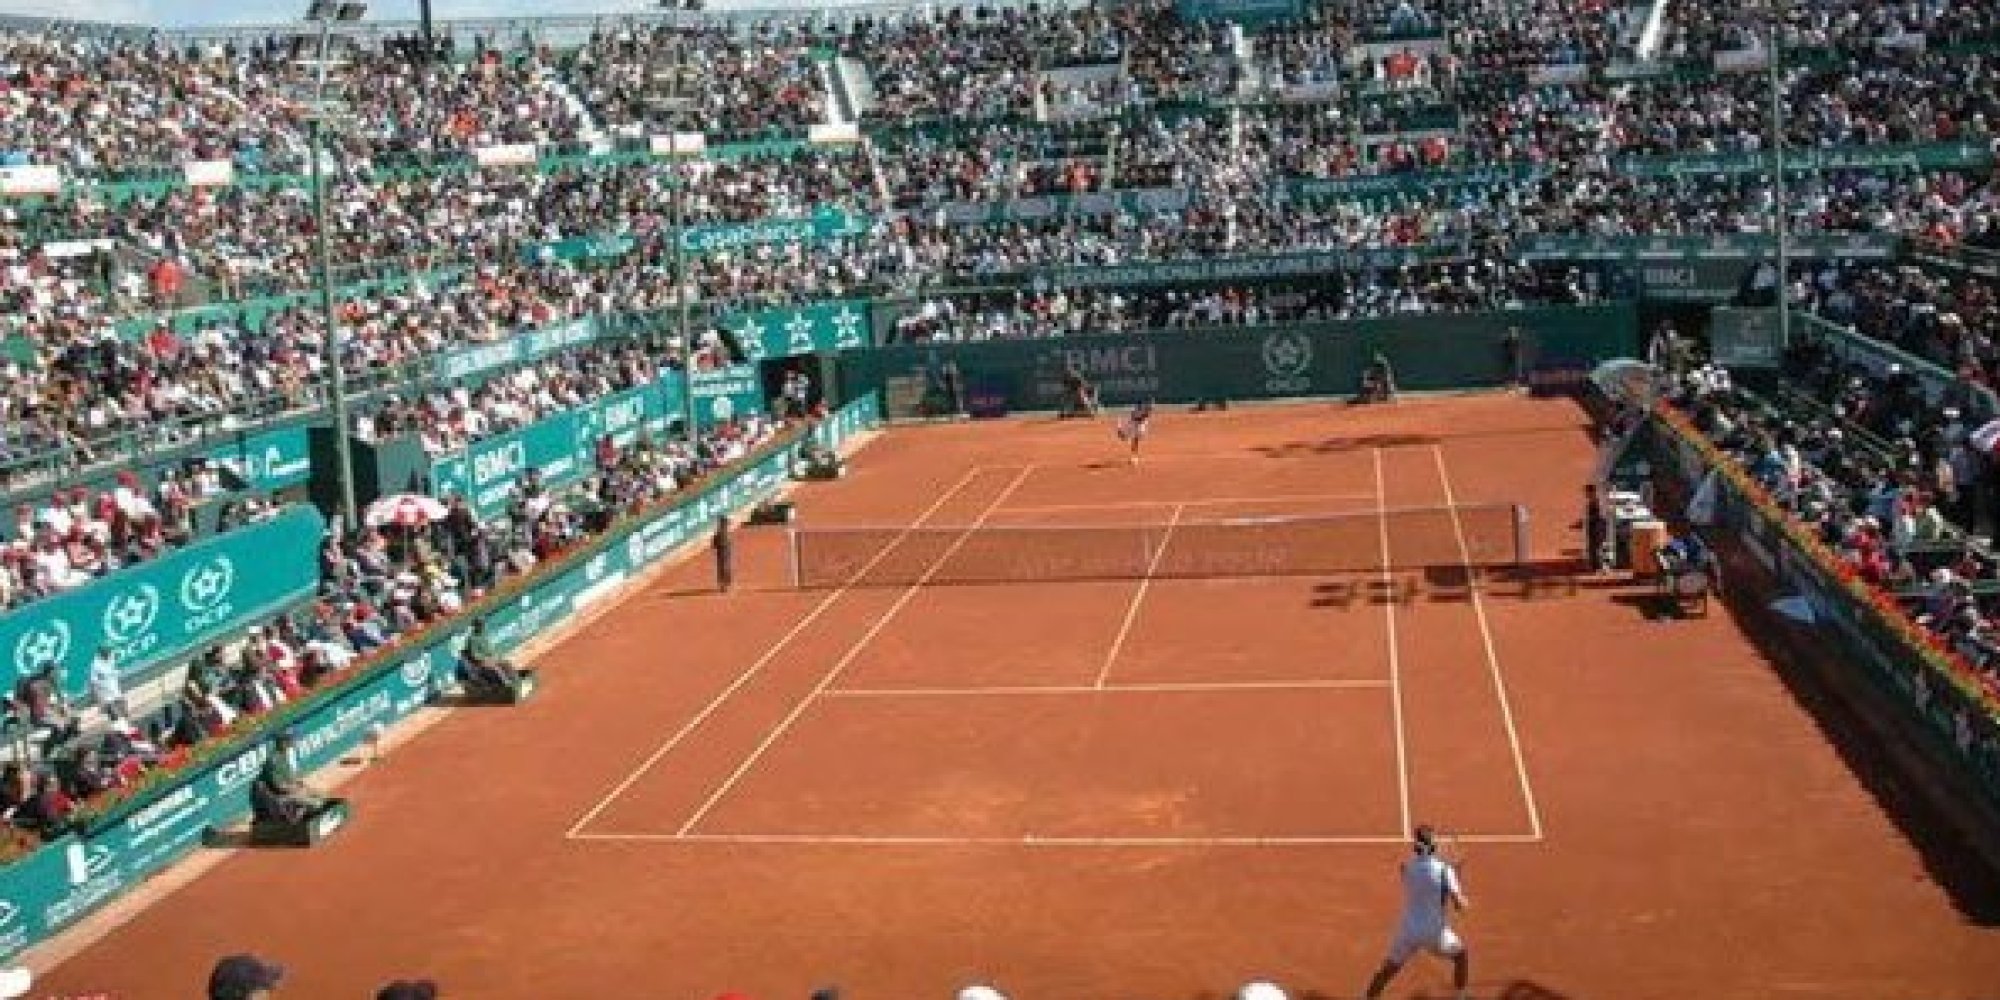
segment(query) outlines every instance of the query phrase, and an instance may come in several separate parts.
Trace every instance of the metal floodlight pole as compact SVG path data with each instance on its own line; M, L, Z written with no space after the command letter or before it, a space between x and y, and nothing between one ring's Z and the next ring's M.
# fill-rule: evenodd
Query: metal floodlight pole
M360 521L355 482L348 405L339 319L334 299L324 159L324 120L327 113L326 88L332 18L319 17L320 38L314 97L308 124L311 199L315 222L315 269L321 310L326 327L324 345L325 363L328 369L329 403L336 457L336 475L339 491L341 523L347 532L357 531Z
M675 279L679 285L677 292L677 327L682 346L686 436L691 449L697 438L697 406L695 394L695 355L691 332L691 284L686 246L686 190L689 182L686 176L678 175L673 201L674 215L673 255Z
M681 89L687 73L681 39L675 37L671 92L665 99L670 130L668 147L672 186L672 270L676 284L677 329L683 358L684 434L691 452L697 440L698 410L695 394L695 354L692 336L691 296L693 284L686 244L687 210L686 201L692 181L681 168L683 154L694 155L695 151L682 149L682 129L685 124L686 97Z
M1785 175L1785 129L1782 74L1782 29L1784 0L1771 0L1767 55L1767 65L1770 97L1771 157L1771 175L1777 279L1777 314L1780 345L1789 346L1790 321L1789 286L1790 248L1787 187Z

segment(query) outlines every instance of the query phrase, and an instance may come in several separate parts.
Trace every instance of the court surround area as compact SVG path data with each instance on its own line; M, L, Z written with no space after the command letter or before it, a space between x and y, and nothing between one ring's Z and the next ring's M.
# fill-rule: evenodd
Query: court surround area
M160 982L197 983L217 953L248 949L289 965L301 996L359 995L394 976L436 976L452 996L798 997L833 982L855 998L941 998L970 980L995 981L1023 1000L1192 1000L1265 976L1318 996L1355 996L1388 940L1397 908L1394 868L1413 823L1434 823L1463 838L1478 995L1516 997L1976 997L2000 980L2000 933L1977 923L1728 613L1668 624L1644 619L1610 585L1544 575L1575 554L1577 496L1594 456L1583 414L1570 403L1493 396L1360 409L1319 404L1162 415L1142 465L1129 468L1107 422L1022 420L895 429L855 456L850 477L796 494L804 531L746 530L738 594L713 596L702 560L676 567L541 660L545 693L520 711L460 712L346 786L358 812L349 834L312 853L241 853L127 923L46 979L57 992L157 996ZM1417 965L1390 995L1444 996L1445 968ZM1245 531L1259 538L1239 572L1226 562Z

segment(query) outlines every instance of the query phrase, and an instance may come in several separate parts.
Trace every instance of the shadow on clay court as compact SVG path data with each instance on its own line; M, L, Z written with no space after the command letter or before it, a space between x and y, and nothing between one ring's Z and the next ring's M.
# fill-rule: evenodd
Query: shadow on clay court
M1625 580L1582 578L1572 560L1556 560L1516 567L1489 567L1470 574L1463 565L1439 565L1396 571L1386 579L1376 576L1331 579L1313 585L1312 608L1345 610L1358 604L1410 606L1420 600L1436 603L1471 603L1475 591L1484 600L1533 600L1576 595L1582 589L1630 586Z
M1293 458L1313 455L1342 454L1366 450L1427 446L1441 443L1444 439L1436 435L1414 434L1381 434L1308 441L1296 441L1273 445L1254 446L1245 450L1274 459Z
M1494 987L1474 982L1473 991L1475 996L1497 1000L1580 1000L1572 995L1551 989L1541 984L1525 980L1515 980ZM1293 1000L1354 1000L1355 993L1331 993L1319 990L1308 989L1289 994ZM1413 994L1404 994L1392 988L1389 995L1410 1000L1451 1000L1453 994L1449 992L1421 992ZM1190 996L1185 1000L1235 1000L1236 992L1233 988L1225 991L1204 990Z
M1777 674L1792 699L1804 709L1847 768L1922 859L1926 876L1945 891L1958 913L1977 927L2000 927L2000 874L1963 832L1978 820L1946 816L1936 797L1918 788L1928 770L1929 756L1884 751L1882 728L1920 741L1929 734L1911 733L1899 710L1884 703L1882 717L1868 717L1827 676L1826 667L1847 664L1832 647L1836 638L1787 623L1767 608L1780 595L1737 541L1725 537L1717 547L1730 586L1727 599L1713 602L1718 614L1727 614ZM1862 679L1859 699L1878 699L1884 692Z
M1787 636L1787 627L1765 608L1771 595L1745 593L1733 588L1730 600L1716 602L1718 609L1731 616L1774 669L1794 701L1803 707L1846 766L1920 856L1928 878L1943 889L1962 916L1979 927L2000 927L2000 876L1930 796L1917 788L1909 769L1882 752L1881 740L1855 708L1831 690L1810 662L1832 660L1824 642ZM1877 696L1882 692L1871 687L1866 693Z

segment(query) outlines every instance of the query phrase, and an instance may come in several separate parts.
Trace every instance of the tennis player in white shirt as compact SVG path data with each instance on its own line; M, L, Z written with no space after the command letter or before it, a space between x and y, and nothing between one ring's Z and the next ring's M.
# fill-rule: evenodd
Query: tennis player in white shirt
M1454 866L1438 856L1436 836L1431 826L1417 826L1412 845L1415 856L1399 867L1404 896L1403 918L1387 955L1364 993L1367 1000L1376 1000L1411 957L1421 950L1452 960L1454 988L1458 1000L1468 1000L1469 956L1465 945L1449 925L1449 909L1464 910L1469 907Z

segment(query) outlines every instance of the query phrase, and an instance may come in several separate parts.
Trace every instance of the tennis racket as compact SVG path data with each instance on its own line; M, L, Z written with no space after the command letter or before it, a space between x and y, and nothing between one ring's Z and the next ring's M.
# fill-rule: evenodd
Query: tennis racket
M1435 836L1436 854L1444 863L1456 872L1463 874L1464 858L1461 840L1458 835L1449 833L1440 833Z

